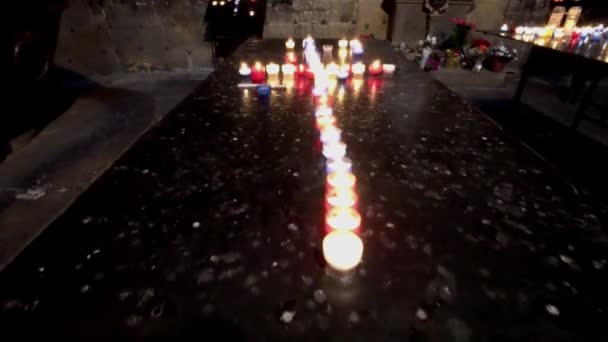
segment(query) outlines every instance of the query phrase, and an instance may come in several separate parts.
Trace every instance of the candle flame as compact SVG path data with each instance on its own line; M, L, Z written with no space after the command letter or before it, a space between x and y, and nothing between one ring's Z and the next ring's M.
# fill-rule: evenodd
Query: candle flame
M360 227L361 221L361 217L359 213L354 209L350 207L335 207L330 209L326 216L326 222L331 230L344 231L351 231L355 230Z
M359 237L351 232L343 232L335 231L326 236L323 241L323 254L325 259L329 266L338 271L345 272L351 271L360 263L363 253L363 242Z

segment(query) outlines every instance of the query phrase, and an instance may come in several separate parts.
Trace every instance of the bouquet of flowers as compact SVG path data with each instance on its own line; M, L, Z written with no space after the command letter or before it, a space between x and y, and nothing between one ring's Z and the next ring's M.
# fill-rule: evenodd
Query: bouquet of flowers
M470 46L464 50L466 58L465 61L465 66L472 69L476 72L480 72L482 68L482 64L486 57L488 52L490 49L491 43L484 39L476 39L472 41Z

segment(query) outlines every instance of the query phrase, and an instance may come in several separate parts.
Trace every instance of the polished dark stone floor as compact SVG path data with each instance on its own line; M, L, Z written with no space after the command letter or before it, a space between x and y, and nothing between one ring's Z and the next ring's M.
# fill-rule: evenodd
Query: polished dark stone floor
M319 247L322 237L324 169L313 119L313 105L308 84L298 82L293 90L274 92L268 102L256 100L253 92L237 89L236 68L240 59L281 60L283 41L251 42L238 51L234 61L217 70L190 97L147 134L33 244L0 274L0 327L4 334L62 336L66 340L180 340L265 341L272 340L373 341L605 341L608 298L606 208L579 194L556 171L444 87L393 54L389 46L379 42L367 42L366 60L378 57L398 63L398 72L393 78L367 79L359 86L350 82L342 95L334 97L334 109L348 145L358 183L363 220L364 260L351 284L341 284L326 275ZM287 323L285 314L296 315Z

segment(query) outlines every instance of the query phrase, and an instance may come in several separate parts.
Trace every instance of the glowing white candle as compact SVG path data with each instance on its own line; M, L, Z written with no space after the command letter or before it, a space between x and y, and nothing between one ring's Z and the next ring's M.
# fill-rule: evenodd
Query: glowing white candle
M295 43L292 38L289 38L286 42L285 44L286 48L290 50L295 48Z
M346 49L348 46L348 41L346 39L342 39L338 41L338 45L340 49Z
M359 213L354 209L350 207L334 207L329 210L326 216L326 223L328 228L332 231L351 231L355 230L359 228L361 223L361 217Z
M239 70L239 74L242 76L249 76L251 73L251 69L246 63L242 62Z
M352 173L348 172L331 172L327 177L327 184L329 188L353 188L356 183L356 177ZM339 159L344 157L344 155L334 158L331 159Z
M279 65L274 63L271 63L266 65L266 71L269 76L274 76L278 75L280 70L280 66Z
M515 33L518 35L522 35L525 31L526 28L523 26L518 26L517 28L516 26Z
M348 188L341 189L337 188L333 188L328 191L326 198L326 207L328 211L334 208L354 208L357 203L357 196L353 190Z
M293 76L296 70L296 66L292 64L283 64L281 67L282 72L284 76Z
M323 147L323 155L328 159L337 159L342 158L345 156L346 152L346 146L344 143L340 142L336 142L329 144L325 144ZM338 181L337 178L336 181Z
M334 231L326 236L323 241L323 252L324 258L329 266L333 269L340 272L347 272L355 269L360 262L363 254L363 242L359 237L351 232Z
M333 114L333 110L332 108L325 105L322 105L315 110L315 116L317 117L328 116L332 116Z
M396 69L396 68L395 64L383 64L383 73L386 75L393 75Z
M364 74L365 70L365 66L363 63L359 62L356 62L358 63L353 64L351 68L353 75L357 76L361 76Z
M326 72L329 78L330 77L337 77L338 74L340 70L339 66L335 63L332 62L332 63L327 64L325 68L326 68Z
M506 23L502 25L500 29L501 32L507 32L509 29L508 25Z
M326 145L331 145L339 143L341 138L341 130L337 128L334 126L325 126L322 131L321 129L320 136L320 140Z

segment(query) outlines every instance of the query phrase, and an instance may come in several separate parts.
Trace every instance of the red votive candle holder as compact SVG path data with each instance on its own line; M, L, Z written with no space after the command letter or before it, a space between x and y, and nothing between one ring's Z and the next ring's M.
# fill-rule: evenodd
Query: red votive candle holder
M263 83L265 80L266 75L264 66L260 63L256 62L252 69L251 74L251 78L253 83Z
M368 74L373 76L377 76L382 74L383 70L383 67L379 60L377 60L368 66Z

